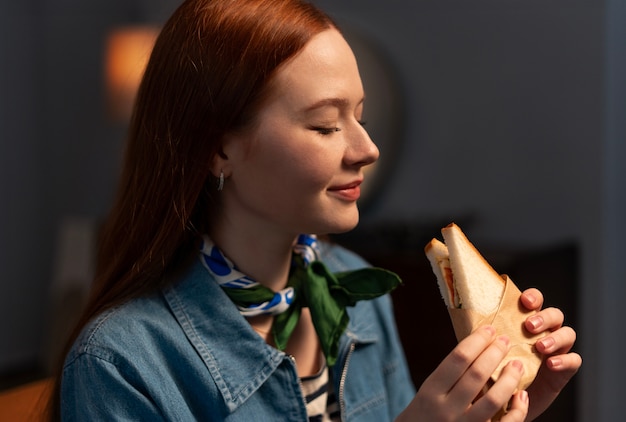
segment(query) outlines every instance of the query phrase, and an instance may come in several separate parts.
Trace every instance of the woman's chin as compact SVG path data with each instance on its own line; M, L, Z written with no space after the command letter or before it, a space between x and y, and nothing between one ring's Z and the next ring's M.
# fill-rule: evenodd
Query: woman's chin
M352 230L357 227L359 220L359 216L357 211L354 218L346 219L342 221L337 221L332 224L328 225L327 229L322 232L316 232L319 234L339 234L348 232Z

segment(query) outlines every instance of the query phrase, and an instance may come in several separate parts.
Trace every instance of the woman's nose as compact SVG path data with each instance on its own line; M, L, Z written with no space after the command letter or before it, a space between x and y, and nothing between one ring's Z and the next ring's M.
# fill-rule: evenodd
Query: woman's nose
M363 126L357 123L349 137L347 146L344 158L344 162L348 165L362 167L374 163L379 158L379 151L377 147Z

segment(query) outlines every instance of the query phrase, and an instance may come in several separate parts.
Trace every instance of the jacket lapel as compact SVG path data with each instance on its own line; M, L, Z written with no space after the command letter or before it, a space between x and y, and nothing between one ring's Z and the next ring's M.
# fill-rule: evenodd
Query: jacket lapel
M171 310L190 342L204 362L210 374L221 393L228 408L233 411L250 397L267 379L283 360L285 354L269 346L254 331L227 296L197 260L181 282L164 289L164 296Z

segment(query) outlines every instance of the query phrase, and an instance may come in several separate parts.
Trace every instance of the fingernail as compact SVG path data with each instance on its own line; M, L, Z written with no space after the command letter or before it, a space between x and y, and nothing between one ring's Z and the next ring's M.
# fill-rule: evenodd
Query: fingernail
M547 350L552 347L555 343L555 342L554 338L550 337L545 337L539 341L544 349L545 350Z
M520 372L523 372L524 369L523 364L522 362L518 360L513 360L511 364Z
M532 305L536 303L537 299L534 295L527 293L526 296L527 301Z
M551 369L556 369L562 366L563 363L561 359L556 357L552 357L548 359L547 363Z
M536 329L540 327L543 323L543 318L539 316L533 316L529 318L528 321L531 325L533 329Z
M488 326L484 326L485 331L487 331L491 336L495 335L496 332L495 327L494 327L490 325L486 325Z
M522 402L526 404L528 403L528 393L526 390L522 390L519 392L519 396Z
M509 337L505 335L502 335L498 337L498 341L499 340L503 343L508 347L510 341Z

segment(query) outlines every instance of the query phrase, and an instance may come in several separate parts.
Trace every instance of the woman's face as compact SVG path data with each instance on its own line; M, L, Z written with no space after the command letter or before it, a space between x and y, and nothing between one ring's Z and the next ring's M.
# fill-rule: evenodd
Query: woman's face
M333 29L322 32L311 39L300 53L280 67L271 82L270 94L262 106L251 128L241 133L227 137L223 151L228 158L219 164L227 177L222 196L222 216L242 229L256 230L261 228L290 234L342 232L353 228L358 222L357 201L363 176L363 166L373 163L378 157L378 150L364 129L361 121L363 110L364 93L355 58L350 48L338 31Z

